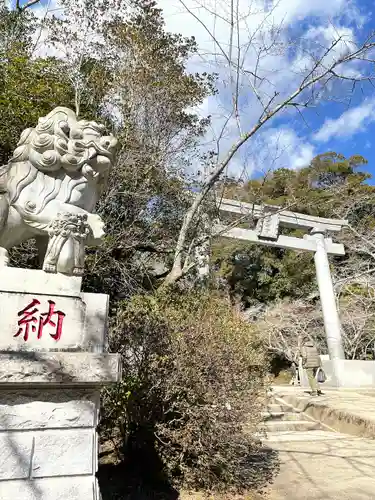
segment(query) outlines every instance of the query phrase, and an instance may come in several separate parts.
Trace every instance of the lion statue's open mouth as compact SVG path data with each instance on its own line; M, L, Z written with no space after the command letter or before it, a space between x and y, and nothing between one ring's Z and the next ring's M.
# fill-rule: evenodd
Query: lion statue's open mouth
M42 268L50 272L63 272L71 274L82 274L84 253L83 249L85 244L97 244L103 235L103 222L98 215L91 214L105 185L114 162L118 141L113 135L105 135L105 128L102 124L86 120L78 120L74 112L68 108L57 107L45 117L41 118L35 128L29 128L24 131L9 163L0 169L0 247L8 249L30 238L36 238L41 247L47 247Z

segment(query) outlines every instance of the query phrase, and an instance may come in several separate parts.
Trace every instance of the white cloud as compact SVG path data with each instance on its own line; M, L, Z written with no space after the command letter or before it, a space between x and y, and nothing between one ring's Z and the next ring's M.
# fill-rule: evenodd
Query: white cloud
M313 145L306 143L308 144L300 144L297 150L291 156L290 167L296 169L306 167L311 161L315 155L315 151Z
M254 156L255 169L264 172L270 169L283 168L288 168L295 169L307 166L315 155L315 150L313 145L305 138L299 137L294 129L286 126L282 126L278 128L273 128L263 131L256 142L256 146L254 149L258 151Z
M316 0L308 2L304 0L272 0L268 1L262 0L239 0L239 16L242 27L246 26L251 29L259 26L267 17L267 23L271 22L275 24L282 23L286 26L309 17L314 16L327 20L327 15L331 18L351 13L355 10L355 3L350 0ZM205 34L202 24L186 11L183 2L190 11L222 40L223 32L229 33L229 23L222 18L229 20L229 0L183 0L182 4L181 0L158 0L158 4L163 10L167 24L169 30L188 36L195 35L200 44L210 38ZM214 16L212 12L216 12L219 16Z
M226 173L231 177L246 181L250 179L255 172L258 173L266 174L273 170L280 168L297 169L307 166L316 154L315 147L304 137L300 137L293 128L286 126L279 126L281 127L265 129L256 136L247 145L243 150L236 154Z
M354 12L356 12L355 4L350 0L315 0L307 2L302 0L281 0L279 3L277 0L270 2L277 6L276 11L280 19L284 19L286 22L291 23L305 19L308 17L313 16L323 18L327 16L347 15L352 17Z
M357 133L362 131L367 125L375 120L375 99L370 99L365 101L357 107L348 110L343 113L336 119L327 119L317 133L314 134L313 139L318 142L326 143L333 138L345 138L350 137Z
M298 86L302 76L314 64L310 53L321 54L338 35L343 38L330 55L330 62L340 55L355 38L353 19L360 25L363 19L356 8L355 0L272 0L239 0L238 23L232 37L238 44L232 51L232 61L240 60L243 65L239 83L240 99L239 113L241 127L233 113L232 96L235 89L236 69L228 64L229 42L231 38L229 0L182 0L191 11L187 12L180 0L158 0L158 6L163 9L167 30L187 36L195 36L201 53L188 62L188 71L210 71L219 73L219 94L209 98L195 111L202 116L212 115L212 127L204 139L202 149L213 149L220 135L220 154L224 155L243 132L251 129L256 123L263 110L259 100L273 98L273 104L281 100ZM296 115L291 108L283 117L284 125L260 131L232 161L230 173L236 175L250 174L254 169L280 166L298 168L308 163L314 154L314 147L310 142L301 140L294 130ZM327 120L323 127L313 138L318 141L326 142L335 134L328 131L333 129L335 120ZM302 21L309 27L299 39L292 40L290 30L300 26ZM352 65L343 70L346 76L359 74L360 67ZM360 118L360 112L352 117L351 127L355 128L354 121L358 122L360 127L370 117ZM247 70L253 71L256 66L259 77L255 82L258 97L253 91L254 80ZM46 51L46 45L42 42L39 46L39 55ZM262 44L271 46L266 52L258 52ZM54 9L59 0L52 0ZM40 7L39 16L43 17L43 11ZM83 1L77 0L77 6ZM212 35L218 42L213 42ZM259 154L259 147L264 152Z
M273 104L279 102L297 88L302 78L314 64L314 56L323 54L335 39L342 38L325 60L325 64L333 63L356 39L353 18L360 26L363 20L358 11L354 0L316 0L309 2L302 0L239 0L239 24L232 37L240 42L232 52L232 61L239 56L244 68L240 78L240 112L241 132L250 130L256 123L263 110L257 97L267 100L275 95ZM201 58L195 57L190 63L190 71L212 70L219 74L219 94L204 107L213 117L213 126L205 141L211 140L213 146L225 123L226 128L221 141L220 153L224 155L240 135L238 120L231 116L233 83L236 77L236 70L228 65L229 43L231 38L229 0L179 0L157 0L164 13L167 29L188 36L194 35L200 48ZM304 143L294 132L296 116L295 110L291 109L283 114L284 127L277 129L260 130L240 154L236 154L230 171L241 175L246 167L249 173L261 166L263 170L273 166L283 166L291 168L298 168L308 164L314 154L314 146L309 142ZM291 37L290 31L301 25L302 20L309 28L299 39ZM360 73L358 65L351 65L341 70L342 74L353 76ZM261 79L255 80L258 96L254 92L252 78L247 70L253 71L256 66ZM271 48L259 57L259 49L262 44L268 44ZM337 89L330 84L327 91L336 94ZM264 154L253 153L258 148L263 148ZM183 3L190 9L189 14L184 7ZM213 42L211 35L216 38L217 43ZM276 142L277 133L281 136Z
M310 27L304 36L304 40L309 40L313 46L318 47L319 52L323 52L331 45L333 40L338 40L338 42L330 53L329 61L324 59L325 64L329 63L345 54L349 50L353 50L353 45L356 39L353 29L351 27L343 26L335 26L331 24L327 26L322 25Z

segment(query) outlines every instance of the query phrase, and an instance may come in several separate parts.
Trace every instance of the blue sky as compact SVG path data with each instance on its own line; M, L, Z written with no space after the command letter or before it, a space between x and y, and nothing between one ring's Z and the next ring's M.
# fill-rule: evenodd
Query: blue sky
M353 43L359 43L371 30L375 30L375 16L372 12L374 4L369 0L316 0L309 2L305 0L239 0L238 29L234 29L234 40L240 40L231 50L234 58L247 52L243 69L254 70L255 64L254 53L260 45L259 31L267 38L272 30L278 27L280 50L263 58L262 76L266 75L271 82L263 96L275 88L283 96L297 85L301 74L294 75L305 63L305 53L319 54L319 50L327 48L333 40L340 38L341 46L334 51L333 57L339 56L346 46L353 47ZM369 162L367 168L375 177L375 85L357 84L355 92L351 92L352 82L336 85L311 109L304 110L301 114L289 111L280 115L245 146L231 165L229 174L250 178L257 172L279 167L297 168L305 165L314 155L328 151L336 151L348 156L355 154L363 155ZM164 10L168 29L196 37L203 55L190 63L191 71L209 69L219 72L219 95L207 100L198 111L203 115L212 114L213 131L205 138L213 144L232 108L231 72L222 53L229 54L229 42L231 34L228 21L230 17L229 0L159 0L159 4ZM259 104L252 88L241 78L240 104L241 130L246 131L254 124L259 116ZM223 155L240 134L234 117L229 120L221 145L221 151ZM350 65L342 73L348 75L351 71L361 76L370 69L361 64ZM212 33L216 39L216 44L212 40ZM247 41L253 36L252 44Z
M230 31L230 0L157 0L164 13L167 29L188 36L195 35L199 48L199 54L189 61L188 69L193 72L209 71L218 73L218 95L207 99L194 111L203 116L212 115L212 126L203 141L202 149L216 149L219 145L219 156L223 157L242 132L248 131L257 122L262 110L260 100L265 101L277 90L280 100L294 90L311 64L311 56L320 54L335 40L340 39L328 62L341 55L342 51L363 39L371 30L375 30L375 16L371 0L241 0L237 0L238 10L234 13L235 29ZM245 179L277 167L297 168L305 166L317 154L333 150L345 155L360 154L369 160L367 170L375 176L375 88L368 84L358 85L352 95L352 82L347 82L331 87L311 109L304 109L299 113L290 108L272 120L243 147L230 164L228 174ZM349 64L343 71L344 76L361 75L368 71L369 65ZM58 0L43 1L36 8L41 16L46 5L55 8ZM238 114L233 114L233 96L236 92L238 75ZM249 75L257 68L262 83L252 83ZM240 71L227 64L229 55L232 61L241 61ZM261 50L262 44L273 47L265 55ZM74 0L78 7L85 0ZM272 38L276 45L269 44ZM230 51L230 39L233 43Z

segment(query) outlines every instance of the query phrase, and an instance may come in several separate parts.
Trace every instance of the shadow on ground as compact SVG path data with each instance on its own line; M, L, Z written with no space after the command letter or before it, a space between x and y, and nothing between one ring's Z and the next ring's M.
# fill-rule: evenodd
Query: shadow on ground
M102 500L170 500L177 500L179 496L178 492L166 482L160 481L151 481L150 478L146 478L142 475L132 472L123 462L116 465L111 464L101 465L99 468L98 477Z
M248 485L249 483L251 490L261 493L265 492L267 489L273 482L275 478L279 473L280 467L279 452L268 447L264 447L261 451L249 456L246 463L246 467L249 477Z
M116 464L112 463L100 464L98 473L98 477L102 500L174 500L181 499L179 492L170 484L163 474L162 465L156 453L149 450L145 453L138 454L131 459ZM247 471L248 483L251 491L260 495L264 494L280 470L278 452L269 448L263 448L261 452L249 456L244 467ZM238 497L224 494L219 498L249 498L247 495Z
M126 459L118 463L107 463L99 465L98 477L102 500L175 500L179 498L178 491L171 486L163 474L162 465L157 454L154 450L148 447L145 449L139 449L134 452Z

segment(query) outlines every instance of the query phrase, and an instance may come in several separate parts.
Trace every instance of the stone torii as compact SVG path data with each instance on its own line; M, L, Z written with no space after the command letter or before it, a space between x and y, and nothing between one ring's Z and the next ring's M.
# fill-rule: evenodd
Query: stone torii
M318 285L320 296L329 355L331 360L345 359L341 331L341 326L336 304L335 296L329 264L328 255L345 255L345 250L342 244L334 243L331 238L326 236L328 232L339 233L349 222L345 220L322 218L285 210L278 206L266 205L258 205L227 199L220 199L217 203L218 211L236 214L241 217L243 223L246 220L257 221L255 229L247 229L239 227L232 227L219 223L215 224L214 234L221 236L273 247L309 251L314 253L314 258ZM307 233L301 238L280 234L280 227L295 229L304 229Z

